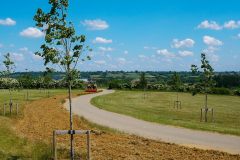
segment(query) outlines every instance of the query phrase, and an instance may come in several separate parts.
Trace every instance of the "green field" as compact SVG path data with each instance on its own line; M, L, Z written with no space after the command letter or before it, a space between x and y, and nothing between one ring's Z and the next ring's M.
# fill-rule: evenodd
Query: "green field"
M3 110L3 103L9 103L10 97L9 90L0 90L0 159L17 159L25 157L26 159L31 157L31 159L46 159L51 153L51 149L48 145L41 142L31 142L25 138L23 138L18 135L14 132L14 125L18 119L21 119L23 112L22 112L24 104L31 102L31 101L43 98L47 98L48 96L48 91L46 90L16 90L11 92L13 101L14 103L18 102L20 107L19 111L19 115L17 117L15 114L15 110L13 110L13 114L11 117L9 114L9 109L7 109L6 116L2 116ZM57 90L49 90L49 96L57 95L62 94L66 94L68 90L59 89L55 89ZM26 97L27 91L29 95L28 100L27 102ZM75 92L79 92L79 90L77 91L72 91Z
M173 104L176 97L176 93L172 92L146 92L146 97L144 100L144 93L141 91L116 91L115 93L107 95L96 97L91 101L94 105L100 108L110 111L127 115L140 119L152 122L156 122L158 123L179 126L194 129L204 130L230 134L236 135L240 135L240 97L234 96L213 95L209 95L209 107L214 109L214 122L200 122L200 108L204 106L204 95L199 95L193 96L189 93L180 93L179 98L182 102L182 109L178 110L173 108Z

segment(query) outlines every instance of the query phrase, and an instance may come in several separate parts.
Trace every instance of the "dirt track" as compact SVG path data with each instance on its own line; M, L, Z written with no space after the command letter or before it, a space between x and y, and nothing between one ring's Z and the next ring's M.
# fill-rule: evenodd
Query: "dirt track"
M123 160L121 159L130 160L178 160L182 159L187 160L240 160L240 155L232 155L218 151L206 150L184 147L173 144L157 141L139 137L106 131L100 131L98 128L82 119L75 116L74 119L74 129L91 129L96 131L96 134L92 133L91 137L92 157L93 160ZM18 134L32 141L37 141L39 140L44 141L51 146L52 132L55 129L69 129L69 113L64 108L61 102L67 97L65 96L56 96L56 97L35 101L25 106L23 118L17 122L15 127ZM69 136L58 137L59 156L65 157L68 155L69 143ZM83 137L77 137L75 140L78 152L80 145L83 153L83 143L84 145Z
M157 124L137 119L127 116L107 111L97 108L90 104L90 100L94 97L106 94L113 93L113 90L103 90L105 91L95 94L91 94L78 97L73 99L73 112L76 114L84 117L90 121L98 124L136 135L157 140L161 140L167 142L174 143L186 146L195 147L205 149L210 149L223 151L228 152L234 154L240 154L240 137L236 136L226 135L209 132L198 131L177 127Z

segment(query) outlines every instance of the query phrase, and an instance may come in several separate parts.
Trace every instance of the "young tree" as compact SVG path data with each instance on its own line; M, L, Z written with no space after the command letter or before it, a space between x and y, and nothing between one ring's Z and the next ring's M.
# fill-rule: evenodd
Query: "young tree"
M14 71L15 66L14 63L11 58L10 53L8 53L4 55L4 58L3 63L6 69L6 70L2 72L3 78L4 76L7 80L7 85L9 90L10 98L9 107L10 105L10 115L12 112L13 103L12 100L12 95L11 90L13 85L12 84L12 79L10 77L11 73L15 72Z
M34 18L36 22L36 26L42 29L45 34L45 43L41 45L41 51L37 52L36 54L44 58L44 65L53 64L58 65L61 70L65 72L66 77L66 81L68 85L68 96L70 112L70 129L72 132L73 128L72 103L72 94L71 96L72 83L74 79L78 73L76 68L79 60L81 59L83 61L91 58L86 55L85 58L80 59L86 51L92 51L89 47L84 44L86 39L84 35L77 35L74 28L73 23L68 20L67 17L69 3L68 0L48 0L51 7L50 11L46 13L40 8L38 9ZM73 134L71 134L71 150L70 155L71 159L74 159L73 140ZM48 66L46 69L49 70Z
M213 78L214 78L214 70L209 63L209 62L206 58L206 57L205 53L202 53L201 56L201 70L195 65L191 65L191 70L193 74L199 73L198 81L193 85L193 87L192 94L195 95L200 92L205 94L205 107L204 111L205 115L205 122L207 122L208 103L208 93L210 92L211 88L215 86L215 82Z
M147 80L144 72L142 72L140 76L140 81L139 82L140 88L145 89L146 89L147 85Z
M9 92L11 96L11 82L12 82L10 78L10 76L14 71L15 66L13 60L11 58L10 53L8 53L4 55L4 58L3 63L6 69L6 70L2 72L2 77L7 78L8 85L7 85L9 88Z
M6 71L4 71L4 76L8 78L9 78L11 73L13 73L15 67L14 63L11 58L10 53L8 53L4 55L4 58L3 63L6 68Z
M139 84L141 89L143 89L144 93L144 100L145 98L146 94L145 96L145 92L147 85L147 80L145 76L145 74L143 71L140 76L140 79Z
M171 79L171 84L173 88L177 93L177 100L175 101L177 104L177 109L178 107L179 102L180 104L179 98L179 94L178 93L180 89L181 84L181 80L179 74L176 72L175 71Z

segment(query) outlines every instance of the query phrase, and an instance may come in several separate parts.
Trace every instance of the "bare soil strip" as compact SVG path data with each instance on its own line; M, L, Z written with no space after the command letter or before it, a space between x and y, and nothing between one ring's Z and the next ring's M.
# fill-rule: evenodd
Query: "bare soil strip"
M190 160L194 159L197 160L239 160L240 156L212 150L203 150L194 148L190 148L177 145L139 137L137 136L118 133L113 133L107 130L101 132L99 128L83 119L76 116L74 118L74 129L91 129L95 131L91 136L92 159L97 160L137 160L141 159L144 160L177 160L181 159ZM25 106L23 118L19 120L15 125L16 130L18 134L27 138L32 141L43 141L47 143L51 146L52 136L52 131L55 129L69 129L69 114L63 106L63 103L67 96L56 96L51 98L39 100L30 103ZM69 152L69 136L61 136L63 137L58 137L59 151L62 155L61 159L65 159ZM77 152L81 149L81 153L85 151L84 145L85 141L82 136L75 139ZM98 116L93 114L92 116Z

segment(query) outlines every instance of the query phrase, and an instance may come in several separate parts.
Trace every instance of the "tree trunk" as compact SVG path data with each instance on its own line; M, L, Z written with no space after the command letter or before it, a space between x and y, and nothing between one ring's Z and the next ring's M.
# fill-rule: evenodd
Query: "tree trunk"
M177 105L177 110L179 106L179 100L178 102L179 97L178 96L178 91L177 93L177 103L176 101Z
M144 100L146 96L146 88L144 86Z
M70 115L70 130L72 131L73 129L73 123L72 108L72 101L71 88L72 84L71 80L69 80L68 89L68 97L69 101ZM74 160L74 140L73 135L71 132L70 137L71 135L70 142L70 154L71 160Z
M10 100L11 102L12 100L12 96L11 89L9 88Z
M207 104L208 96L206 92L205 94L205 122L207 122L207 116L208 108Z

